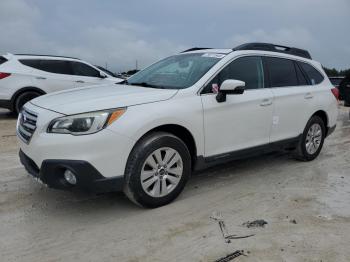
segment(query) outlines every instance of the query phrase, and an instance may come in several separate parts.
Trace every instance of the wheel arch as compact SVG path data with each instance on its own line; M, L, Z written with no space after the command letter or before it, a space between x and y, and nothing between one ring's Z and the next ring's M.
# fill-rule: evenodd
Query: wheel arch
M316 116L320 117L323 121L325 125L326 131L326 136L327 136L329 128L328 123L329 121L328 116L326 112L322 110L319 110L315 112L311 117Z
M15 107L15 103L17 98L22 94L26 92L35 92L40 94L41 95L45 95L46 93L46 92L39 88L31 86L27 86L29 87L24 87L18 90L12 95L11 102L11 110L13 111Z
M190 153L191 159L191 163L192 169L194 168L197 160L197 149L196 142L193 135L192 134L187 128L181 125L177 124L165 124L153 128L148 131L141 136L135 144L134 148L138 142L148 135L154 132L166 132L171 134L177 137L183 141L187 147Z

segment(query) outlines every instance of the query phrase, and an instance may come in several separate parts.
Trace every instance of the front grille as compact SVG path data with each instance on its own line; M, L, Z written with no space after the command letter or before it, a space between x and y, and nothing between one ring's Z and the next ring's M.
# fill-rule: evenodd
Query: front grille
M29 143L31 138L34 133L36 128L37 118L37 114L27 109L23 108L19 115L18 119L17 130L18 135L24 142L28 144Z

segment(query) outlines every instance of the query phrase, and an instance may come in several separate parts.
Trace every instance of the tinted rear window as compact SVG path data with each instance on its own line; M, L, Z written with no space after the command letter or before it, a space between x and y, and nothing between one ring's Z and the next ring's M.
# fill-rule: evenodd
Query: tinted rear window
M0 64L2 64L6 62L7 61L9 61L7 59L1 56L0 57Z
M23 59L19 61L25 65L33 68L52 73L61 74L67 74L71 75L72 71L70 65L68 61L60 60L50 60L30 59Z
M294 64L295 63L291 60L281 58L277 58L269 57L265 59L268 67L270 82L270 86L272 87L276 87L297 86L298 84L298 80Z
M301 66L301 67L305 73L308 77L310 81L311 84L314 85L321 83L324 79L324 78L320 72L318 71L312 66L306 63L300 62L297 63Z
M18 61L24 65L38 69L40 69L40 63L39 63L40 61L39 60L29 59L22 59Z

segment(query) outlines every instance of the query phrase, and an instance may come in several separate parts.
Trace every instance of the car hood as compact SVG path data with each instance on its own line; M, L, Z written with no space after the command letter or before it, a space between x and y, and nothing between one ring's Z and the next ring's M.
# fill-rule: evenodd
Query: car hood
M176 94L178 90L148 88L137 86L110 84L106 85L103 85L80 88L48 94L31 100L31 103L37 106L63 114L68 115L114 108L130 106L140 104L150 103L169 99Z

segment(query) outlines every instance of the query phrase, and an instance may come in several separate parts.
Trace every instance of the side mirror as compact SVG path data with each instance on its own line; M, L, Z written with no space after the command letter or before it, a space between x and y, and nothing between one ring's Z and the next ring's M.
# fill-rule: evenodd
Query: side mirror
M108 77L107 76L107 75L101 72L99 74L99 78L103 79Z
M243 94L244 92L245 82L239 80L235 80L227 79L229 80L225 80L221 85L218 93L216 97L217 102L221 103L226 101L226 95L231 94L236 94L234 95Z

